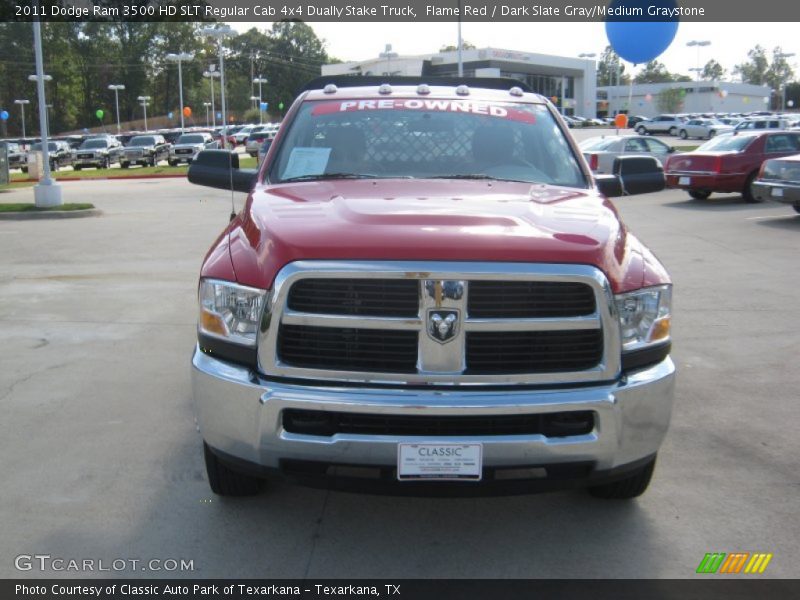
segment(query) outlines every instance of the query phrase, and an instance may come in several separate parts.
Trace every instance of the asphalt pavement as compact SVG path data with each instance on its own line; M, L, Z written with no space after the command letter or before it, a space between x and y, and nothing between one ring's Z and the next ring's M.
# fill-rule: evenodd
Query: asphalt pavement
M441 577L690 578L706 552L768 552L774 555L764 577L796 577L800 549L799 398L800 312L800 219L790 207L771 203L746 205L734 194L696 202L679 190L617 200L625 222L666 264L674 278L674 358L679 370L673 423L662 450L650 490L635 502L600 501L581 491L481 499L397 498L322 491L278 483L253 499L218 499L208 489L190 395L189 362L195 339L196 278L205 251L226 223L232 197L224 192L195 187L182 180L65 182L64 201L94 203L105 214L87 219L0 222L0 357L0 523L0 577L109 576L109 572L18 570L16 556L37 554L124 567L110 575L142 577ZM32 201L30 188L0 193L0 201ZM193 571L165 571L173 562L147 564L151 559L192 561Z

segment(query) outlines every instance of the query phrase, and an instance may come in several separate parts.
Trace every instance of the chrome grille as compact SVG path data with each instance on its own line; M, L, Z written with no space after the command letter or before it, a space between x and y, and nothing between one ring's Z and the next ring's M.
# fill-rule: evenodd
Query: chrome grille
M333 381L423 384L562 384L614 379L619 371L619 330L609 283L600 270L589 266L511 263L302 261L286 265L276 278L268 308L270 314L259 337L259 368L267 375Z

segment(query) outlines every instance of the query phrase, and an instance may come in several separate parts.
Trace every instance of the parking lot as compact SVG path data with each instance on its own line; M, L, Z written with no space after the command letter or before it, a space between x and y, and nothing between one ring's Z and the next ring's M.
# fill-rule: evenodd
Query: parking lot
M764 576L794 578L800 544L799 397L800 311L800 218L789 206L770 203L747 205L736 195L716 195L700 203L679 190L617 200L625 222L667 265L675 282L674 358L679 370L673 421L648 493L632 502L600 501L582 492L476 499L400 498L339 493L275 484L259 497L222 500L212 495L205 480L201 440L194 423L189 382L189 361L195 338L196 276L205 251L228 220L231 195L175 180L64 183L65 202L92 202L105 213L97 218L0 222L0 321L3 333L0 436L0 519L4 524L0 555L1 577L42 576L40 571L16 571L13 558L21 554L46 554L67 559L183 559L193 561L193 572L170 572L168 576L217 577L447 577L690 578L706 552L767 552L775 554ZM31 201L30 188L0 194L3 202ZM122 576L163 577L165 572L137 568L115 573Z

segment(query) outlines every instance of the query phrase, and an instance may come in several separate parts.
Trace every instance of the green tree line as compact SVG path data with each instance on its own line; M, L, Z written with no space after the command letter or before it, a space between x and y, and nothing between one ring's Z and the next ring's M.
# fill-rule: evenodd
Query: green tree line
M53 77L46 86L51 131L55 133L104 126L115 132L116 116L114 92L108 89L109 84L124 84L126 89L119 92L120 121L124 122L143 118L139 96L151 96L147 117L174 113L173 124L179 124L180 112L177 65L166 60L166 54L182 52L194 54L194 58L182 64L184 105L192 109L191 123L205 125L206 111L203 103L211 100L210 80L202 75L213 64L219 66L218 43L200 33L204 23L158 22L86 23L43 23L42 28L45 73ZM324 43L307 24L297 21L275 22L269 30L261 31L254 28L225 40L226 103L229 115L239 119L254 106L250 96L258 96L258 85L252 83L253 76L266 78L269 82L262 85L262 99L269 104L268 112L271 119L280 118L278 106L281 102L288 108L298 88L320 74L320 65L333 61L327 54ZM27 79L35 70L32 24L0 22L0 109L10 113L2 135L21 135L20 107L13 102L17 99L31 100L26 107L26 130L29 135L39 133L38 104L35 83ZM214 81L216 108L220 111L219 78ZM95 116L98 108L104 112L102 122Z

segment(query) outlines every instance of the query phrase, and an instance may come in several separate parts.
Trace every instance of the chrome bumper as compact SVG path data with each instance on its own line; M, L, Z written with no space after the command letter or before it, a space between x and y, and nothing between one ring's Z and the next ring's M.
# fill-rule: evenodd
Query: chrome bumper
M669 357L657 365L634 373L616 383L570 389L494 391L462 389L434 391L402 388L324 387L292 385L259 379L251 370L212 358L196 348L192 362L192 380L194 401L203 438L215 450L244 461L267 468L279 468L282 460L300 460L359 465L390 465L396 462L397 442L455 441L483 443L483 462L485 467L570 463L592 461L597 470L613 469L652 455L657 451L667 431L672 409L675 367ZM410 437L341 434L327 437L289 433L282 428L281 411L288 408L402 415L488 415L533 414L567 411L595 411L595 431L582 435L554 438L537 435L439 437L414 436Z

